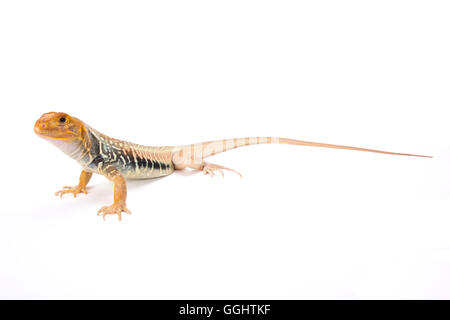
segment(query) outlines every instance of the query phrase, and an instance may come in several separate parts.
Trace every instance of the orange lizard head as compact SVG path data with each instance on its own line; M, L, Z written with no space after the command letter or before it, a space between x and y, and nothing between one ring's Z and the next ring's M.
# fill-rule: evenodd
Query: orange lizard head
M34 131L38 136L51 139L67 141L67 142L75 140L82 138L82 135L84 130L84 126L83 122L76 118L72 117L66 113L56 112L50 112L42 115L36 122L34 127Z

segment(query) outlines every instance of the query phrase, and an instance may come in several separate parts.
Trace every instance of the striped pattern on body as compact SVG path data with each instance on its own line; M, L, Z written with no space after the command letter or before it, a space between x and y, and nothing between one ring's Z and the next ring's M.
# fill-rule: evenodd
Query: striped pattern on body
M81 158L82 166L89 170L97 173L101 173L111 167L115 167L126 179L144 179L160 177L168 175L174 171L174 167L171 158L171 147L155 147L145 146L116 139L107 136L93 129L88 127L88 139L90 139L88 157Z

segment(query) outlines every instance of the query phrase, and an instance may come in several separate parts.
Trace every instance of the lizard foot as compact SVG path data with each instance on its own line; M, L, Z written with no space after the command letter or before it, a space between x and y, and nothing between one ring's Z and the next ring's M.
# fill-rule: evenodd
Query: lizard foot
M224 170L226 170L231 171L237 174L242 178L242 175L238 172L232 169L224 167L219 165L208 163L206 163L203 167L203 173L206 175L210 175L211 177L215 176L215 172L217 171L224 177L223 169Z
M60 196L62 198L63 195L68 193L72 193L74 197L78 196L76 195L82 193L87 194L87 192L86 187L75 186L75 187L64 186L62 190L57 191L55 194L56 196Z
M117 214L118 216L118 220L121 221L121 216L122 212L124 212L131 215L131 211L127 208L126 207L124 203L115 203L110 206L104 206L99 210L97 214L98 216L102 215L104 220L105 220L105 216L111 214Z

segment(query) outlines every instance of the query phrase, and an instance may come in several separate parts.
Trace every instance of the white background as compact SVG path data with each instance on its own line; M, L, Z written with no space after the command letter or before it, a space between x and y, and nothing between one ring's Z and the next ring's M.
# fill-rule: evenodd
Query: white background
M394 298L450 298L450 132L448 109L450 105L450 5L445 1L236 1L0 1L0 95L1 117L0 298L154 298L207 299ZM212 179L200 173L187 172L152 181L129 182L128 207L134 212L120 223L111 215L105 222L95 214L101 206L111 204L113 185L104 178L96 175L88 187L89 194L59 199L53 194L64 185L76 185L80 171L78 164L33 133L33 124L44 111L65 111L108 135L148 145L178 145L223 138L268 135L413 153L432 154L434 159L400 157L347 151L280 145L253 146L234 150L208 159L243 172L243 179L231 173Z

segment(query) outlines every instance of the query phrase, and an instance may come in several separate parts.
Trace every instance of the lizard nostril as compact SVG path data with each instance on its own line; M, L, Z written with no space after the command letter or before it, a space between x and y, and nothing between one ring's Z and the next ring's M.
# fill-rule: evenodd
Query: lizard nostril
M46 128L46 124L43 123L40 125L41 129L45 129Z

